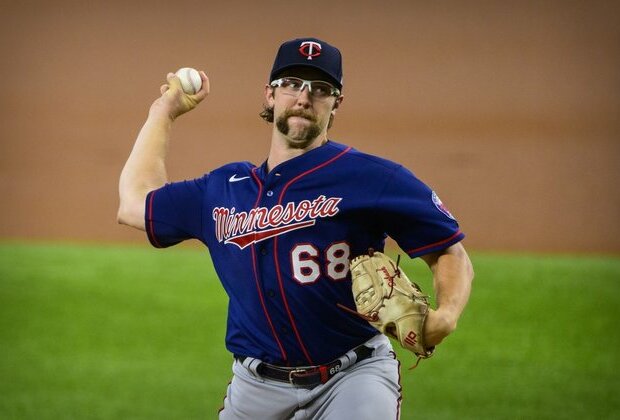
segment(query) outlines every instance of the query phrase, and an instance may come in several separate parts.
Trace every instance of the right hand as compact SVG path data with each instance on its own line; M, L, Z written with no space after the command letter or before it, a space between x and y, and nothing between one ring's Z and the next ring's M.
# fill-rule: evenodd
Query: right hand
M451 315L440 309L435 310L429 309L424 327L424 344L428 347L433 347L439 344L450 334L456 329L456 322Z
M167 83L160 87L161 96L152 104L150 113L158 112L165 113L170 120L174 120L179 116L195 108L209 93L210 89L209 80L204 71L198 71L202 80L202 85L200 90L193 95L185 93L182 89L180 81L174 73L167 73Z

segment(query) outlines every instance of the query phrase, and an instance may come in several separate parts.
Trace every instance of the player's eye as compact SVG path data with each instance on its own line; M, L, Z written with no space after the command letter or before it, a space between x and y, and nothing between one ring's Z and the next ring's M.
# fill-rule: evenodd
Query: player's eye
M296 91L299 91L303 85L303 81L301 79L289 78L283 78L280 86L283 88Z
M312 92L313 96L323 98L327 97L332 95L333 89L333 87L328 83L320 81L313 81L312 84Z

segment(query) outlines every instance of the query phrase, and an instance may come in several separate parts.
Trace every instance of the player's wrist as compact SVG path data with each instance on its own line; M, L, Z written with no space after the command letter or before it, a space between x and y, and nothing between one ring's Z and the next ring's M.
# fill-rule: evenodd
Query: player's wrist
M450 309L441 307L434 311L434 316L436 323L438 327L446 336L453 332L457 328L458 317Z
M446 312L439 310L430 310L427 316L424 328L424 332L425 346L433 347L439 344L449 335L453 332L456 327L456 322Z
M167 107L159 101L155 101L149 110L148 119L155 122L169 123L173 122L175 118L174 114L171 109Z

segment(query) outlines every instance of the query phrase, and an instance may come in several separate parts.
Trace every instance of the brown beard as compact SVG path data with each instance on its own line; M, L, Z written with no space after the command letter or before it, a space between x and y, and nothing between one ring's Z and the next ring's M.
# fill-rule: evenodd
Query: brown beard
M321 129L317 122L316 117L312 113L306 112L303 110L286 110L283 114L278 117L276 121L276 126L281 133L287 136L290 130L288 122L289 117L303 117L311 122L310 126L305 130L301 137L295 140L306 141L313 140L321 133Z

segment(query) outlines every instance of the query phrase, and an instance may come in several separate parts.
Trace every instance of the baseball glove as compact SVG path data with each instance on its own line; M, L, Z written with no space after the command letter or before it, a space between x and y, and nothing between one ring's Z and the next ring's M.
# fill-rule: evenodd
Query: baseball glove
M418 358L418 362L422 359L430 357L434 351L434 347L425 347L423 334L424 325L429 308L428 296L423 294L419 286L411 282L406 275L398 266L399 258L396 263L389 257L382 253L369 249L369 253L357 257L351 261L350 268L352 279L352 291L358 314L381 332L398 340L401 346L415 354Z

